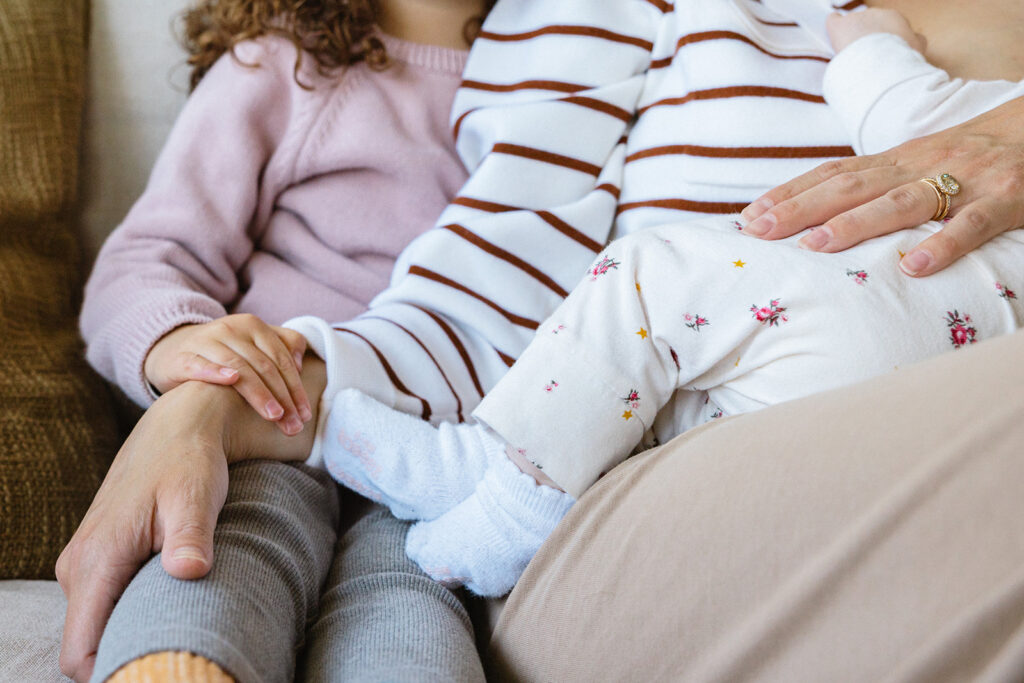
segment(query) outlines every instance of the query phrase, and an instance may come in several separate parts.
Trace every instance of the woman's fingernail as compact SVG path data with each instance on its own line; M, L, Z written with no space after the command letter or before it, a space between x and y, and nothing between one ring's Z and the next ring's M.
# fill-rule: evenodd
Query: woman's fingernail
M225 377L233 377L237 375L237 370L227 367L222 367L218 370L220 374Z
M822 249L830 242L832 235L831 229L826 226L820 226L813 229L805 236L798 241L798 246L805 249L813 251L818 251Z
M272 399L266 403L265 411L269 418L273 420L277 420L283 415L284 411L281 405L277 401Z
M172 558L176 560L195 560L201 562L205 565L207 562L205 555L199 548L192 546L183 546L175 551Z
M284 422L284 426L287 433L291 435L296 434L302 430L303 425L299 418L293 416L289 418Z
M302 367L303 354L299 352L294 352L293 357L297 368L300 372Z
M741 216L748 221L752 221L759 217L774 206L774 202L768 198L761 198L744 208L741 212Z
M899 263L901 269L908 275L916 275L924 270L931 265L933 258L931 254L923 249L916 249L904 256Z
M776 217L772 214L768 213L761 216L746 226L742 232L758 237L765 236L777 223Z
M300 408L300 415L303 421L308 421L312 418L312 414L311 410L309 406L304 404Z

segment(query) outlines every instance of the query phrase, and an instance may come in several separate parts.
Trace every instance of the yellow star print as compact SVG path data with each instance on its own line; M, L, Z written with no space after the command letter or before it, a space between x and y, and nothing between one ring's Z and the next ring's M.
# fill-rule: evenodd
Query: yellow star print
M623 419L628 420L633 416L631 411L630 410L626 410L622 415Z
M641 339L646 339L648 335L648 333L646 329L642 328L635 334L640 335Z
M901 259L905 256L905 252L898 250L899 258Z
M735 260L737 261L732 262L735 267L739 268L743 268L746 264L742 259Z
M640 283L636 282L635 284L637 292L640 293L641 291L641 287Z

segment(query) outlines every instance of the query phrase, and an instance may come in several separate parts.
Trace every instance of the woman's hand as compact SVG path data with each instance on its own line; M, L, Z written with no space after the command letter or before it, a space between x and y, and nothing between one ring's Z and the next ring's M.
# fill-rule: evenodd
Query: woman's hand
M213 564L213 532L228 489L228 463L255 457L303 461L311 450L315 429L304 429L299 436L289 437L253 412L234 389L201 382L187 382L161 396L144 415L118 453L84 519L57 561L56 575L68 601L60 660L62 672L81 682L91 677L99 641L112 608L136 572L154 553L162 551L162 565L169 574L180 579L195 579L207 575ZM302 377L310 394L320 396L326 381L324 366L320 360L307 357Z
M860 38L875 33L888 33L898 36L907 42L913 50L923 53L928 45L923 35L914 31L907 19L899 11L885 8L869 8L861 11L843 14L836 12L827 17L826 28L834 50L837 53Z
M936 212L936 195L934 189L919 178L948 172L961 182L962 191L953 198L948 224L903 256L900 266L907 275L921 276L933 274L1002 232L1024 226L1024 98L1018 98L974 119L947 130L897 146L884 153L829 162L770 191L743 210L742 215L747 222L744 232L767 239L781 239L813 226L820 226L799 241L801 247L822 252L838 252L869 238L927 222Z
M164 393L184 382L190 380L233 386L257 412L266 419L275 422L285 434L292 435L301 431L303 423L311 419L311 408L299 376L306 347L306 339L293 330L269 325L256 316L249 314L234 314L206 323L181 326L162 337L148 353L144 365L145 378L159 391Z

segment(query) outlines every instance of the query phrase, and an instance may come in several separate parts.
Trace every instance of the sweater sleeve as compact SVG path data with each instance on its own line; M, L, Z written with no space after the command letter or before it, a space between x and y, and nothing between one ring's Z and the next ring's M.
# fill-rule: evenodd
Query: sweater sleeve
M835 111L850 134L854 149L859 154L870 154L883 151L911 139L937 132L966 121L1010 100L1024 95L1024 84L1001 80L975 81L952 78L944 71L930 64L901 38L892 34L876 33L859 39L840 52L828 65L824 81L824 94L827 102Z
M237 58L226 55L214 65L186 103L154 167L146 190L102 248L87 284L80 324L87 346L87 359L104 377L120 386L134 401L145 407L155 398L142 370L150 348L166 333L183 324L205 322L225 315L227 306L240 293L237 273L253 252L253 228L262 173L286 134L295 104L296 87L290 82L295 51L282 40L238 45Z
M669 4L647 0L529 0L497 4L473 47L451 116L458 151L472 175L432 230L419 237L399 256L389 288L375 299L366 315L334 329L309 317L292 322L328 360L328 385L321 413L325 415L334 392L352 385L399 409L430 419L461 421L509 367L544 320L575 285L606 243L614 220L624 161L624 140L634 116L657 32Z

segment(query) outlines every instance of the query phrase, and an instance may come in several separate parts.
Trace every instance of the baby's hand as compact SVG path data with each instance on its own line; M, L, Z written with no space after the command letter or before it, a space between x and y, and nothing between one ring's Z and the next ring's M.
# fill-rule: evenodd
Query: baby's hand
M838 53L856 40L872 33L891 33L904 39L914 49L923 54L927 44L926 39L920 34L915 32L907 20L900 12L890 9L870 8L862 11L844 14L834 13L827 18L826 28L834 49Z
M234 314L206 323L181 326L161 338L148 353L143 366L146 378L159 392L166 392L188 380L233 386L256 411L267 420L275 421L284 433L290 435L298 433L313 414L299 375L306 346L306 339L294 330L269 325L256 316L248 314Z

